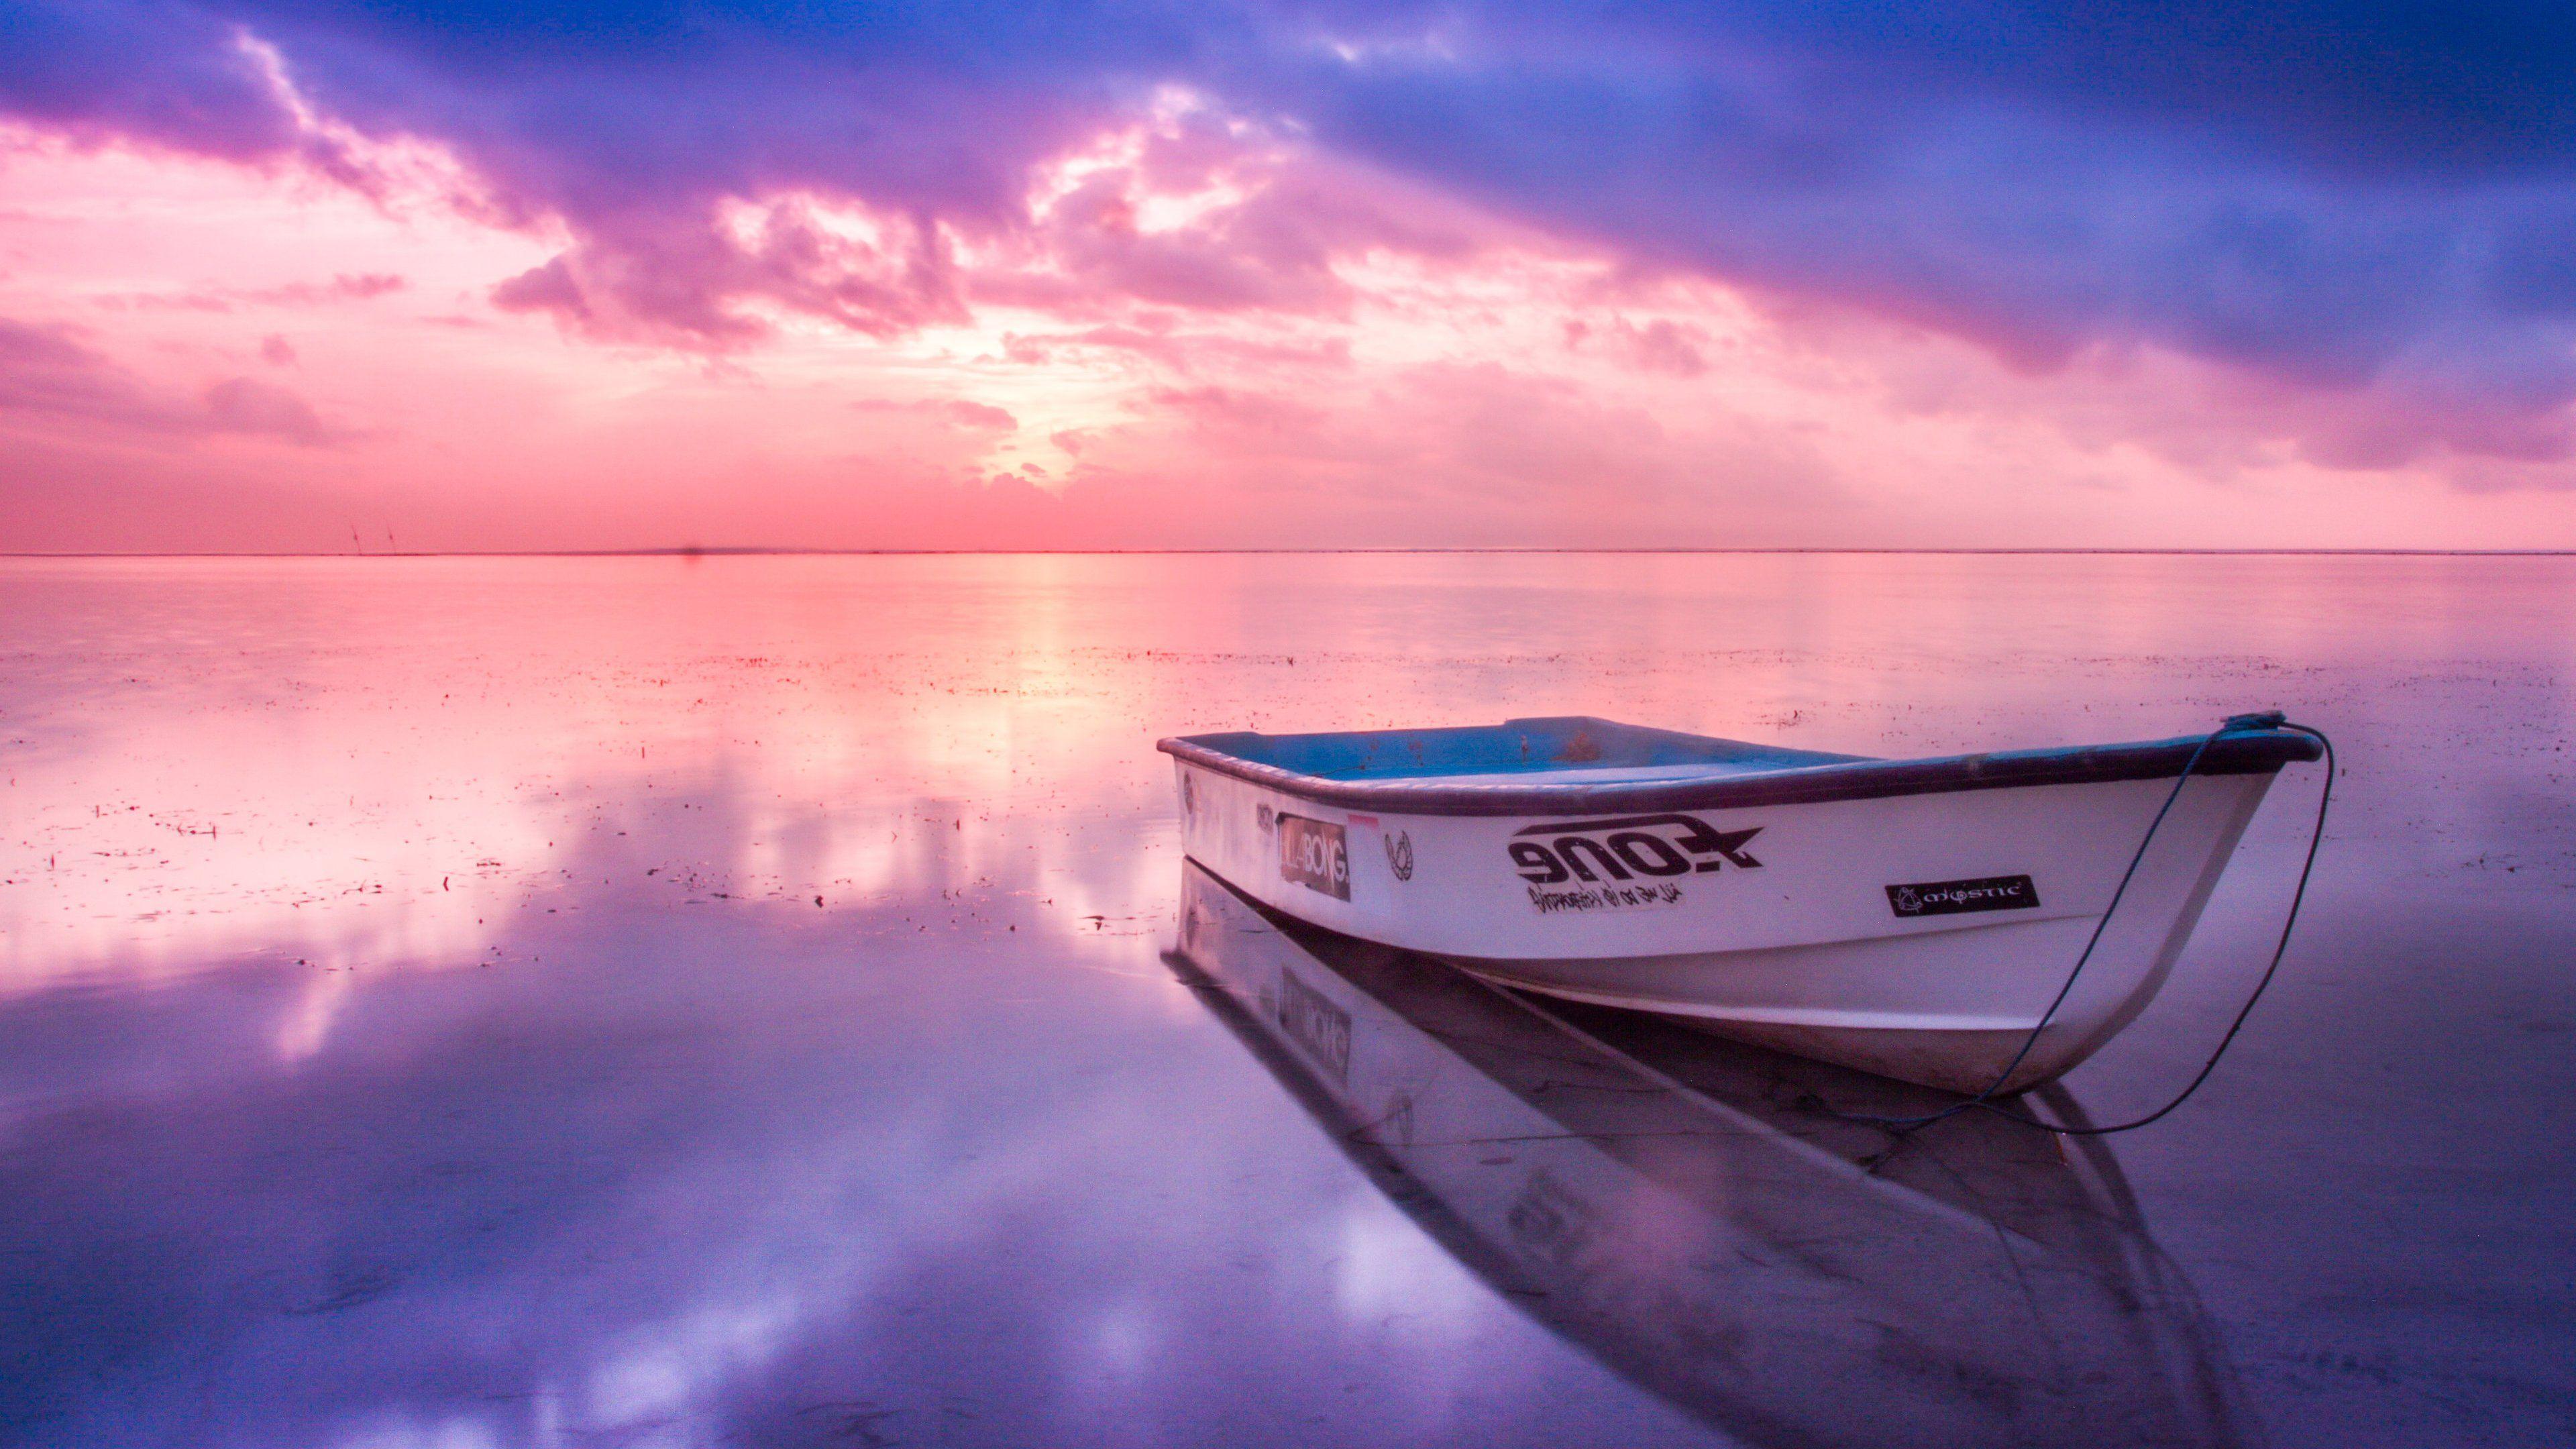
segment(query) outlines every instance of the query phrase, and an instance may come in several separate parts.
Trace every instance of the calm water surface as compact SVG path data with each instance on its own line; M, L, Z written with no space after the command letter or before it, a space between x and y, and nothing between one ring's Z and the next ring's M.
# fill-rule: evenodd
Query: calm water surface
M1276 557L0 562L0 1441L15 1445L825 1445L2566 1444L2576 1424L2576 562L2540 558ZM1421 962L1282 927L1184 865L1161 733L1440 724L1573 712L1856 754L1924 753L2176 734L2273 704L2335 733L2347 766L2308 919L2274 992L2211 1087L2165 1125L2086 1149L1962 1119L1900 1145L1812 1110L1884 1088L1600 1013L1534 1007ZM2149 1104L2188 1072L2243 988L2285 897L2319 771L2285 774L2159 1005L2064 1087L2058 1107L2108 1120Z

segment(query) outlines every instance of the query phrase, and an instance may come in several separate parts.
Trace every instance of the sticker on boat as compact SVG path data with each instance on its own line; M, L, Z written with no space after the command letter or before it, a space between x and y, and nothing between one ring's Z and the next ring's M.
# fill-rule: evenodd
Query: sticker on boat
M1399 882L1409 881L1414 873L1415 863L1414 850L1407 831L1400 831L1392 837L1382 837L1390 870Z
M1716 871L1730 864L1738 869L1759 869L1762 863L1743 849L1762 830L1760 826L1721 832L1695 816L1673 813L1537 824L1518 830L1506 849L1520 877L1538 887L1578 880L1588 883L1623 882L1639 877L1661 878Z
M1344 901L1350 900L1349 871L1345 828L1338 824L1280 812L1275 816L1280 850L1280 867L1282 878Z
M1892 884L1885 887L1893 914L1903 918L1999 910L2036 908L2040 905L2031 876L2018 875L1911 884Z
M1527 886L1528 896L1533 907L1541 914L1646 908L1679 905L1685 897L1681 887L1668 881L1627 886L1610 885L1576 886L1557 890L1535 884Z

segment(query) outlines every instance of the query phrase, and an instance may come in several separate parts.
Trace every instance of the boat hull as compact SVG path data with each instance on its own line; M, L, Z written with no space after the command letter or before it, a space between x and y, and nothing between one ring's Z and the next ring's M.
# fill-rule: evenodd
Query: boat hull
M1563 998L1661 1013L1728 1036L1925 1085L1976 1093L1996 1084L2082 954L2173 781L2171 776L1944 790L1727 808L1477 815L1360 811L1184 760L1177 762L1188 856L1265 905L1348 936L1444 957L1485 980ZM2071 993L2003 1087L2019 1091L2072 1069L2138 1013L2163 984L2274 772L2253 770L2187 779Z

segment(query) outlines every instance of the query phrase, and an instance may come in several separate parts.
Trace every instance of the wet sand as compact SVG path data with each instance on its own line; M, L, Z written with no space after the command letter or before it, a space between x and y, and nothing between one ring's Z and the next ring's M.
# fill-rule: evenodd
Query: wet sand
M2576 949L2576 562L2551 558L1239 556L0 562L0 1444L1629 1444L2061 1441L2312 1445L2567 1442L2576 1436ZM1282 935L1259 960L1339 992L1404 1071L1450 1079L1460 1123L1540 1114L1553 1161L1423 1158L1334 1126L1333 1105L1184 948L1185 877L1160 733L1458 723L1576 712L1823 750L1907 754L2177 734L2268 705L2334 732L2347 769L2301 938L2234 1056L2183 1112L2094 1156L1962 1130L1893 1157L1795 1112L1800 1067L1569 1012L1547 1017L1621 1103L1609 1119L1548 1102L1507 1055L1448 1052L1411 986ZM2074 1111L2120 1118L2186 1076L2259 964L2303 841L2315 768L2285 774L2158 1006L2065 1088ZM1998 1257L1952 1263L1949 1295L2013 1323L2008 1354L1926 1304L1905 1256L1973 1229ZM1539 1165L1550 1202L1624 1202L1580 1253L1511 1226ZM1594 1151L1630 1120L1689 1125L1679 1156ZM1679 1243L1720 1244L1769 1268L1718 1278Z

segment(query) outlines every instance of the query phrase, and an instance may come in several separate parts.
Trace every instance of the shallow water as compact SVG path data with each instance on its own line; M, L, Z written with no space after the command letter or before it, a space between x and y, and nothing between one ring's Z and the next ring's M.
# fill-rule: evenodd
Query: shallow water
M2561 1444L2576 1430L2576 560L2433 558L1281 556L0 562L0 1442L31 1445L1360 1444L2044 1443ZM1183 867L1157 735L1595 714L1809 749L1885 755L2171 735L2271 704L2335 733L2346 767L2308 914L2281 980L2210 1087L2168 1122L2087 1152L1966 1123L1887 1152L1798 1103L1861 1084L1594 1013L1545 1011L1276 929ZM2118 1118L2186 1076L2250 977L2286 894L2319 770L2286 773L2158 1006L2066 1085L2066 1109ZM1416 1083L1413 1137L1359 1121L1224 975L1247 952L1351 1017L1351 1074ZM1238 933L1185 940L1184 896Z

